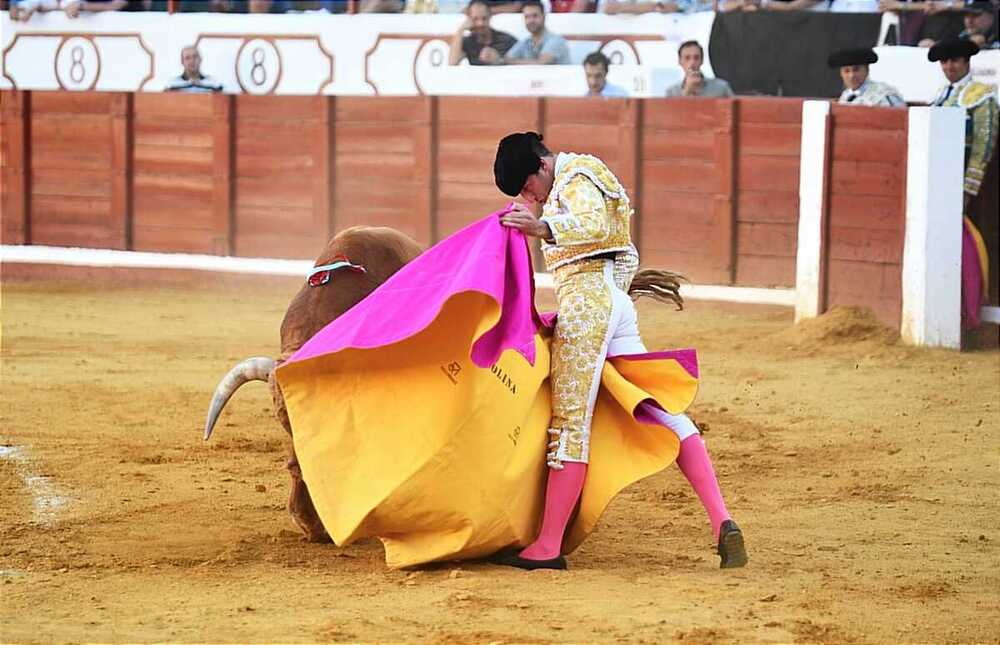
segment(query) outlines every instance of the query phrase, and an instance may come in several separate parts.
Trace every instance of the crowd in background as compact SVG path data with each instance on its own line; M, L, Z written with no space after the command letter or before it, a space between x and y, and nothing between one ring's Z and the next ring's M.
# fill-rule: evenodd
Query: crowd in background
M995 0L847 0L545 0L543 6L547 13L600 13L609 14L688 13L703 11L733 12L806 10L814 11L892 12L900 15L900 25L895 44L930 46L933 42L964 33L983 40L976 43L982 48L997 47L997 11L1000 3ZM346 13L350 11L365 13L463 13L467 7L467 0L297 0L203 0L197 1L181 0L175 3L180 12L261 13L312 12ZM18 0L0 3L11 6L17 15L31 11L64 8L72 16L84 11L124 10L129 11L167 11L166 0ZM494 14L520 12L524 2L517 0L484 0ZM979 26L968 27L966 17L971 5L981 7L977 12L987 14L992 19L987 26L987 18L978 19Z

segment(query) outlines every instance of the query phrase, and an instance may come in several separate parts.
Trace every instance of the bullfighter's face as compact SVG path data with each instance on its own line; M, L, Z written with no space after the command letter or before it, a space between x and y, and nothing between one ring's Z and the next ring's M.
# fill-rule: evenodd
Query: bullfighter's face
M550 156L546 156L541 158L541 166L538 171L528 177L520 194L522 198L529 202L544 203L547 199L554 183L554 157Z
M970 63L969 58L951 58L940 61L942 70L949 83L954 83L962 79L969 73L970 67Z
M840 74L845 87L852 91L856 90L867 80L869 69L869 65L848 65L840 68Z

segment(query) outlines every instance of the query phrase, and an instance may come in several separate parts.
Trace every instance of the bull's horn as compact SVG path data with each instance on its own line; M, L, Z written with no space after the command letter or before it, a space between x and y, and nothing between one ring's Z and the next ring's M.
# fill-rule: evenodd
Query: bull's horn
M215 424L223 408L237 389L246 383L253 380L268 381L276 363L273 359L262 357L253 357L245 360L234 366L220 382L215 390L209 409L205 427L204 440L210 439Z

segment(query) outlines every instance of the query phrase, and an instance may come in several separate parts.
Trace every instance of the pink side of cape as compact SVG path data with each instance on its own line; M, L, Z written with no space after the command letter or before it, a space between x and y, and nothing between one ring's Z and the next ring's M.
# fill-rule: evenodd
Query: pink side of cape
M490 367L507 348L518 351L533 365L535 360L534 336L540 321L534 306L534 279L526 240L521 232L501 225L498 218L508 211L504 209L473 223L430 248L405 266L362 301L330 323L303 345L287 362L296 362L351 348L365 349L379 347L402 341L420 332L432 323L448 299L457 294L470 291L487 294L501 306L501 320L474 343L470 358L479 367Z
M457 294L470 291L486 294L499 303L501 310L499 322L473 343L470 358L479 367L488 367L498 360L504 350L514 349L533 365L535 360L535 333L540 326L552 327L555 322L555 312L539 315L534 306L534 276L526 239L521 232L501 225L498 217L509 211L503 209L475 222L438 243L407 264L366 298L322 329L287 360L288 364L351 348L362 349L376 348L405 340L425 329L436 319L447 300ZM696 354L693 348L615 357L627 360L674 359L697 379L699 373Z

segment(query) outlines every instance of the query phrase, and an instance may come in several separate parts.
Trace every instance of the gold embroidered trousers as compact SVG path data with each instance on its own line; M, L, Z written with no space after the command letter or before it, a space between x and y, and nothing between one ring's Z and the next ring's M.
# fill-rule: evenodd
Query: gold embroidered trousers
M604 363L607 356L643 354L647 351L640 337L635 306L622 285L616 284L613 260L594 259L574 262L554 270L558 312L551 348L552 419L549 430L550 439L547 462L551 468L561 469L563 461L589 463L590 429ZM682 441L699 431L685 414L672 415L654 405L645 405L645 413L658 424L673 431Z

